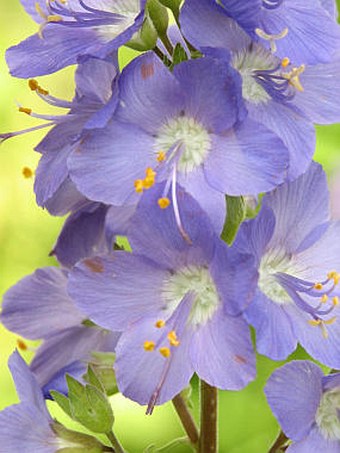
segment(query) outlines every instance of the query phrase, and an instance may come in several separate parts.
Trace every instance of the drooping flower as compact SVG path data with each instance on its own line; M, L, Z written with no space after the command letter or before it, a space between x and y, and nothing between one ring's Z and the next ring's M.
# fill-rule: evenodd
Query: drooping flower
M66 289L67 281L67 272L51 266L50 268L39 269L33 274L24 278L11 288L4 295L0 320L7 328L25 338L33 340L44 339L43 344L39 347L31 364L30 368L47 398L51 389L66 392L65 374L68 373L76 377L81 377L85 372L93 351L113 352L119 335L102 329L86 321L86 315L81 313L67 293ZM86 262L94 270L96 263L89 258ZM25 346L21 339L18 344Z
M162 198L167 207L171 201L168 193L178 182L197 199L213 220L217 230L221 231L225 216L225 192L231 195L252 194L273 188L284 180L287 163L287 150L279 138L262 125L245 117L240 93L240 80L238 74L224 62L209 58L186 61L176 66L172 74L151 52L137 58L124 69L119 80L119 92L120 104L111 121L103 130L90 132L70 158L69 163L71 177L81 192L91 199L114 205L135 204L142 194L156 182L168 181Z
M340 372L324 376L322 370L315 364L309 361L293 361L276 370L269 379L265 388L265 392L269 404L284 432L293 442L287 449L287 453L308 453L317 452L338 453L340 449Z
M194 372L202 379L214 386L224 389L241 389L255 376L254 356L248 330L243 318L228 315L235 305L230 302L236 298L250 300L256 274L251 258L246 255L233 254L215 233L207 217L194 199L177 186L177 197L180 201L182 225L190 241L184 239L179 230L173 209L162 212L157 203L165 185L157 185L144 195L131 221L128 236L134 253L119 251L97 257L101 272L95 272L84 263L79 263L71 273L68 288L71 296L92 321L107 329L123 331L117 346L115 368L119 390L126 396L142 404L148 404L148 413L151 413L155 404L161 404L172 398L187 386Z
M1 451L5 452L42 453L54 453L62 451L75 450L87 451L87 449L92 449L99 452L105 447L94 438L85 434L73 433L77 435L71 440L70 436L71 432L65 429L58 429L58 423L53 420L47 409L42 392L35 377L18 352L14 352L9 360L9 364L16 387L18 395L21 401L20 403L6 408L0 412L0 439ZM62 435L62 431L67 432L66 436Z
M339 241L340 223L329 221L329 198L325 174L320 165L313 163L308 171L294 182L286 183L264 197L261 211L255 219L245 222L241 227L234 246L244 253L252 253L256 260L259 272L258 287L253 301L247 306L243 305L247 321L256 328L257 336L257 348L259 352L276 360L284 359L295 349L298 341L311 356L330 367L336 368L340 367L340 335L338 285L340 281L340 245Z
M311 65L306 58L301 64L294 59L294 54L287 53L282 59L271 52L260 43L253 41L233 20L228 17L220 6L212 4L210 0L187 0L182 9L180 21L185 34L192 43L207 54L216 52L213 48L223 48L230 52L231 65L238 71L242 79L242 95L250 118L262 123L280 137L289 150L290 157L288 177L294 179L307 170L315 149L315 131L312 123L328 124L340 121L340 109L335 94L340 88L339 76L340 64L339 58L330 62Z
M305 63L313 64L330 62L340 45L340 29L333 17L329 13L329 5L327 10L320 0L311 0L307 2L303 0L246 0L241 2L237 0L221 0L221 4L228 16L233 18L253 39L268 47L282 59L288 55L298 66ZM215 4L215 0L210 3Z
M79 63L88 56L104 59L114 51L131 39L134 33L139 30L143 22L145 0L69 0L65 1L61 0L21 0L26 10L40 26L39 32L7 51L7 62L12 75L17 77L28 78L49 74L59 70L66 66Z

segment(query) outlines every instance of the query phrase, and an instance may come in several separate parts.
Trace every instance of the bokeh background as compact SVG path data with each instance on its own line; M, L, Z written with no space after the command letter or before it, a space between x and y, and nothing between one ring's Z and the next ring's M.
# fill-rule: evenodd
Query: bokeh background
M31 273L38 267L57 264L53 258L48 257L63 221L59 218L54 218L35 204L33 189L33 179L25 179L22 173L23 167L36 168L39 155L32 150L43 136L43 132L34 132L5 142L0 147L0 296L12 285L24 276ZM278 432L278 426L267 405L262 390L268 376L279 364L262 357L258 357L258 379L241 392L220 392L220 453L261 453L266 451ZM41 113L56 112L41 101L29 89L26 81L9 77L4 55L6 48L18 42L37 30L37 26L25 13L18 0L0 0L0 133L31 127L40 122L18 112L18 104ZM116 418L115 431L128 451L135 453L143 452L151 443L158 447L183 434L171 403L156 409L152 417L144 416L145 409L119 396L113 396L112 403ZM333 203L334 216L340 218L340 125L317 127L318 137L316 159L323 164L329 177ZM16 347L18 338L0 325L0 409L18 401L7 365L8 357ZM73 68L68 68L55 75L39 78L40 84L57 96L69 99L73 96ZM131 51L124 50L120 56L122 64L134 56ZM181 453L191 450L182 445L175 447L171 451ZM63 415L51 403L50 407L57 418L62 419ZM194 381L193 400L197 408L197 383ZM24 353L25 358L29 360L36 345L30 343L32 350ZM300 349L293 357L303 358L307 355ZM80 429L75 424L71 425L75 429Z

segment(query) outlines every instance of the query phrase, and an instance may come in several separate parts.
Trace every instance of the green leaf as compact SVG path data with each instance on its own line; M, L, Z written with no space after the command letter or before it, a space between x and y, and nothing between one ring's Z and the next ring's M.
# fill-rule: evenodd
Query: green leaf
M148 0L147 5L147 11L156 31L161 38L166 36L169 23L168 10L157 0Z
M53 399L66 414L71 418L72 418L72 414L69 401L67 397L64 395L56 391L52 390L51 389L50 393Z
M246 215L246 205L244 201L243 197L233 197L226 195L227 213L226 219L221 237L228 245L232 244L237 234L238 230Z
M170 9L173 13L176 19L178 19L179 15L180 6L182 2L182 0L159 0L161 4Z
M173 55L173 61L172 68L176 65L184 61L188 60L188 56L187 56L186 52L180 43L177 43L174 50Z
M105 389L93 366L89 364L87 372L84 376L84 380L95 387L100 391L103 393L105 393Z
M127 46L135 50L143 52L144 51L152 50L155 46L157 42L158 36L157 32L150 18L146 17L143 24L141 28L132 38L126 45Z

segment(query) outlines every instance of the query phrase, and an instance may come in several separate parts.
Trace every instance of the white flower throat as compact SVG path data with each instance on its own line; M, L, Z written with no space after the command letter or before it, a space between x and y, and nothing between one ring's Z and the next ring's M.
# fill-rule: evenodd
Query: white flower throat
M336 388L336 389L325 392L322 396L321 400L316 416L316 422L322 434L326 439L331 440L340 440L340 388Z

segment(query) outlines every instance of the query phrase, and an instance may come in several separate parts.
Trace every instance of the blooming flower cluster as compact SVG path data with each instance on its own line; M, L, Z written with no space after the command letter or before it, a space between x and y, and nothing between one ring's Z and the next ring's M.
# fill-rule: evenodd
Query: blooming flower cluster
M256 377L255 356L249 326L255 327L257 351L275 360L284 360L301 344L311 357L332 368L340 370L340 224L330 219L327 181L321 166L312 161L315 148L315 124L328 124L340 121L340 105L335 94L340 91L340 34L334 1L320 0L184 0L53 0L43 1L21 0L24 7L38 24L37 33L6 52L11 75L27 79L31 90L48 104L67 110L65 115L41 115L23 106L18 110L45 122L27 130L1 134L2 141L46 126L50 130L36 148L41 155L34 183L37 204L55 215L69 215L52 252L61 266L41 269L20 281L4 295L0 322L23 338L44 340L28 369L16 351L9 361L22 403L1 413L0 442L9 451L53 452L70 446L62 443L71 436L60 430L47 412L43 398L53 398L68 414L88 427L91 413L78 412L84 393L98 403L98 416L111 420L102 392L107 390L94 370L95 355L100 362L115 353L114 374L120 393L142 405L150 415L156 406L176 397L189 383L194 373L210 386L225 390L240 390ZM286 435L293 440L288 452L338 451L340 439L339 374L323 377L318 367L308 362L292 363L275 372L266 387L267 398ZM69 65L76 65L74 99L70 101L55 98L32 77L50 74ZM118 51L125 44L143 52L121 70L118 64ZM92 451L112 451L92 439L81 439L80 445L91 445ZM245 208L249 199L256 200L258 214ZM16 440L14 426L30 433ZM110 422L101 427L92 430L109 435ZM124 249L117 245L117 236L126 236ZM176 24L168 28L168 16L172 15ZM113 451L123 451L114 441ZM235 241L225 239L237 235Z

